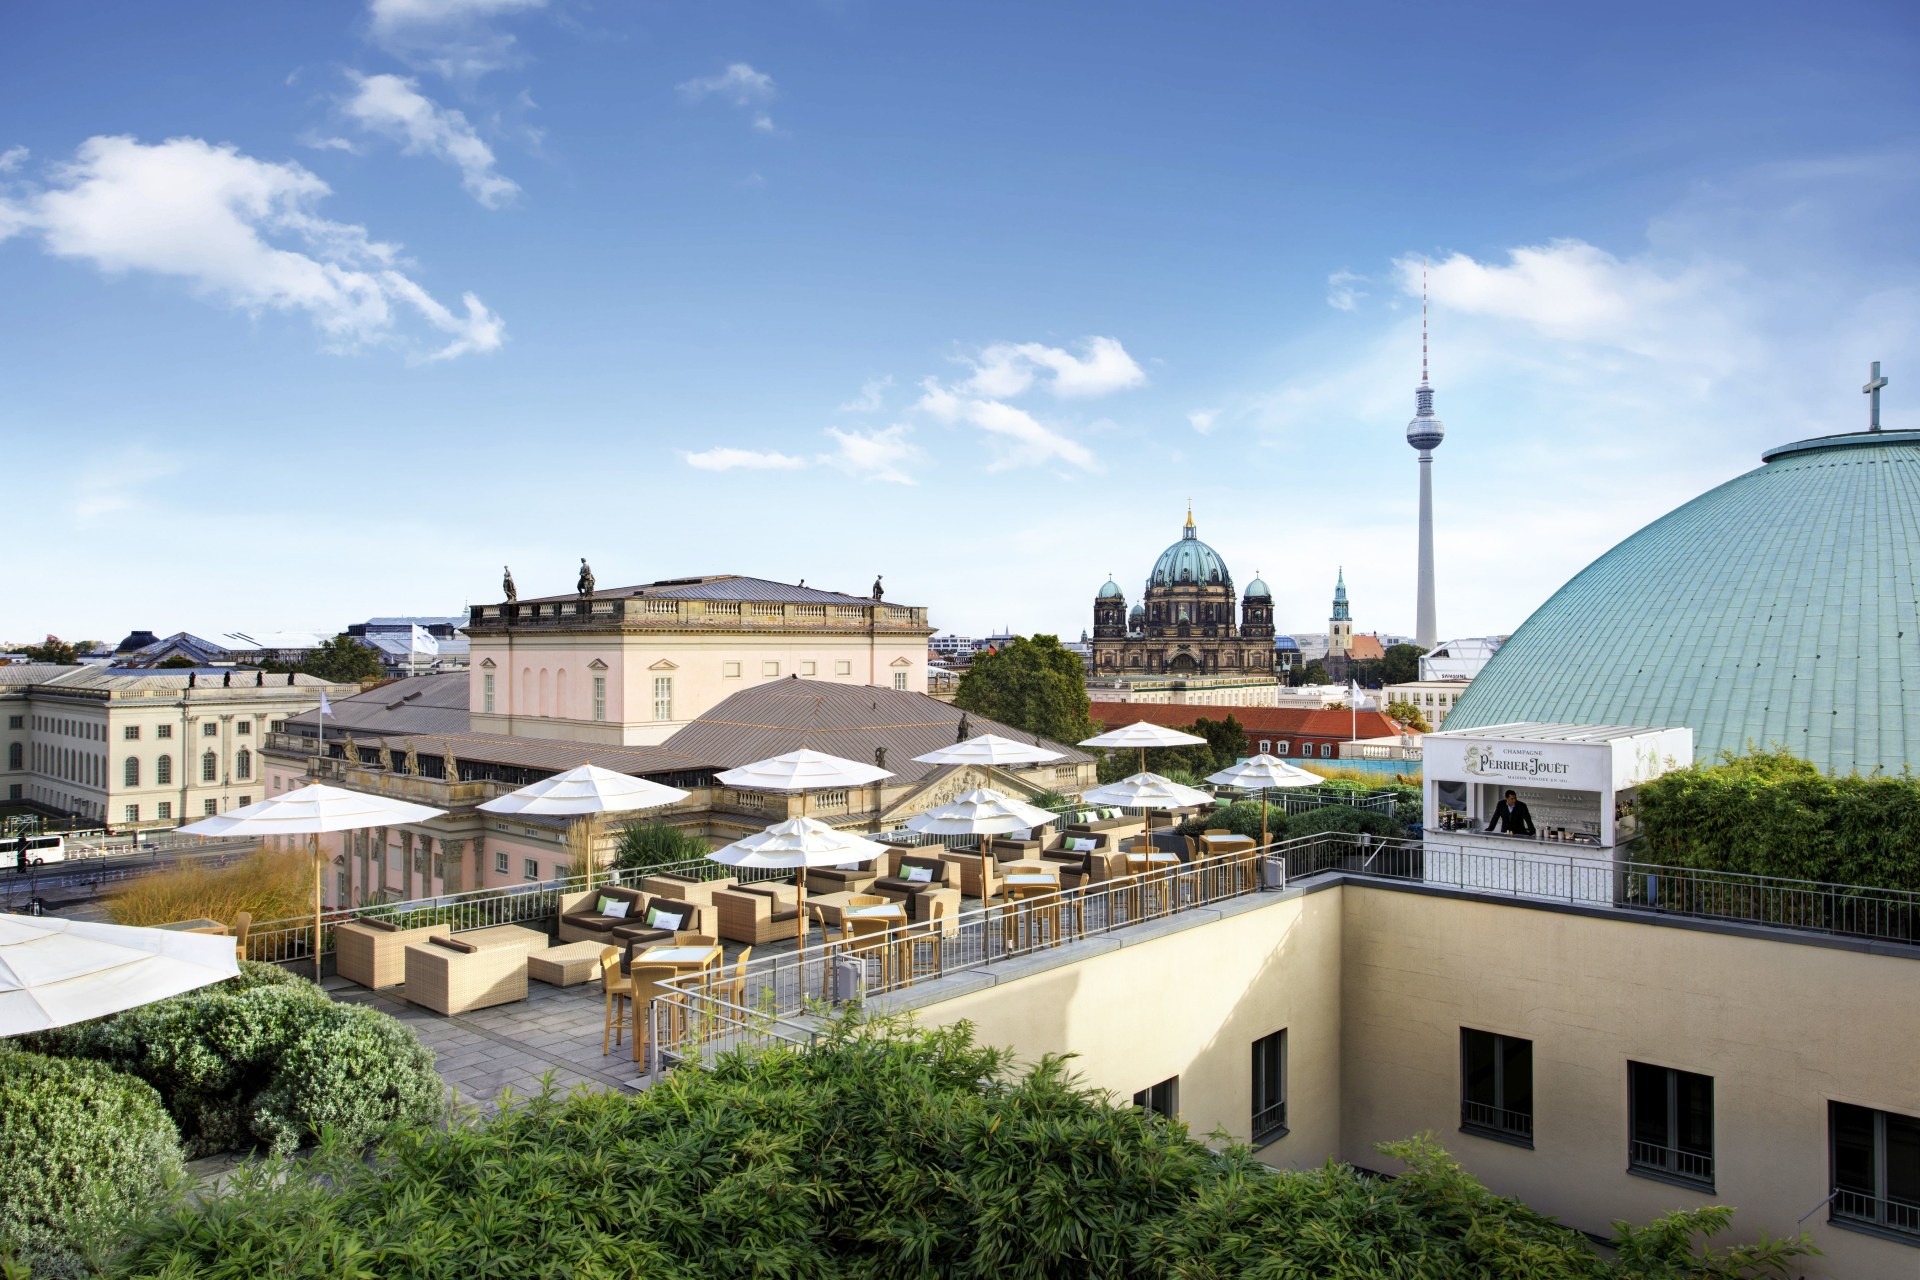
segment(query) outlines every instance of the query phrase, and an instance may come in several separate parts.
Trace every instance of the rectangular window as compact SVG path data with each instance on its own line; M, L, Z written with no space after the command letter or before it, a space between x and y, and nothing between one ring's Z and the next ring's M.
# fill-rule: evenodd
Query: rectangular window
M539 880L539 865L536 858L528 857L523 860L523 877L528 880Z
M1484 1031L1461 1028L1461 1130L1468 1133L1533 1146L1532 1041Z
M606 720L606 676L594 676L592 690L592 717L595 722L602 722Z
M136 804L130 804L125 806L124 811L124 821L128 823L137 823L139 820L139 806Z
M653 718L657 721L667 721L672 719L672 677L654 677L653 686Z
M238 720L235 727L237 735L251 735L251 720Z
M218 801L215 799L208 799L203 802L203 813L207 816L213 816L218 814Z
M132 724L124 726L123 733L124 740L139 740L141 735L140 730L140 726Z
M1178 1076L1163 1081L1133 1094L1133 1105L1145 1111L1171 1119L1177 1114Z
M763 661L762 665L764 677L777 677L780 673L780 665L778 661Z
M496 872L503 874L508 873L510 866L510 858L508 852L496 850L494 860Z
M157 803L157 817L161 820L172 820L172 806L171 802L165 801Z
M173 735L172 730L173 726L170 724L161 724L156 727L156 737L160 739L171 739Z
M722 670L723 678L739 678L742 673L741 663L736 661L729 661L722 664Z
M215 782L218 777L218 765L217 758L211 750L203 754L201 773L203 782Z
M908 691L908 673L904 671L898 671L893 674L893 686L896 691Z
M1271 753L1271 744L1270 740L1261 740L1259 744L1259 751L1262 753Z
M25 728L25 719L24 715L13 715L9 717L8 728L16 730Z
M246 807L252 803L250 795L243 794L238 797L237 802L237 807Z
M493 672L483 673L483 713L488 714L493 714L495 710L495 676Z
M1665 1180L1681 1182L1711 1190L1714 1184L1713 1079L1709 1076L1629 1061L1629 1171Z
M841 676L850 675L852 669L850 660L837 660L835 664L835 674Z
M203 721L202 728L203 737L214 737L218 736L218 726L216 722L212 721Z
M1830 1222L1859 1227L1920 1244L1920 1118L1835 1102L1830 1104L1831 1181Z
M1281 740L1277 743L1276 754L1281 757L1290 755L1290 742L1287 740Z
M803 676L815 676L817 669L816 663L812 661L804 661L799 664L799 674Z
M1286 1101L1286 1032L1284 1028L1252 1043L1252 1102L1251 1141L1257 1145L1285 1136L1287 1132Z

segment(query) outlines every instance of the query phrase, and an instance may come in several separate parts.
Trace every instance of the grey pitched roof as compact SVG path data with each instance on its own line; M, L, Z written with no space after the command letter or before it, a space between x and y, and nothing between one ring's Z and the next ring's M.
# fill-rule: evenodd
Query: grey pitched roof
M466 734L470 723L468 674L459 671L396 680L356 695L332 701L326 727L329 737L337 730L351 733L384 736L409 734L424 735ZM317 710L289 719L287 731L311 735L318 718Z
M0 686L24 686L46 683L63 674L81 670L79 665L36 663L16 663L0 665Z
M262 687L270 690L287 688L287 675L257 672L251 669L229 667L175 668L125 668L102 664L92 664L75 668L55 668L61 673L40 683L62 688L108 689L117 692L165 692L185 690L189 685L189 677L195 677L198 688L205 690L222 689L224 677L232 676L234 689ZM307 690L338 689L342 687L300 672L293 676L293 687ZM263 675L265 681L256 687L256 678Z
M663 746L620 746L482 733L392 735L380 739L380 746L403 754L410 745L422 756L441 756L450 744L457 759L465 763L492 763L540 771L560 772L587 763L630 775L694 772L704 772L716 767L710 762L685 755Z
M873 762L875 747L887 748L886 767L902 782L916 782L941 767L916 763L912 757L955 743L959 721L966 716L971 735L991 733L1030 742L1034 736L914 692L795 679L769 682L732 695L667 739L663 746L727 769L803 747L863 762ZM1043 740L1040 745L1063 753L1058 764L1083 762L1092 758L1074 747Z
M672 599L868 605L875 603L871 598L739 575L709 575L672 579L617 588L597 589L593 595L597 600L643 595L653 598ZM544 603L572 600L578 597L570 593L526 599L521 603Z

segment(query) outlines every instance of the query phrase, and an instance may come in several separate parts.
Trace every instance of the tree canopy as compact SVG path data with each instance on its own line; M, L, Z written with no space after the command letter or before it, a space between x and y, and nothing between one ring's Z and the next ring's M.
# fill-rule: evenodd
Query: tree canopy
M1249 742L1243 726L1229 713L1224 720L1216 721L1200 716L1182 730L1208 740L1204 745L1150 749L1146 753L1146 769L1170 777L1181 775L1197 780L1231 765L1249 753ZM1101 783L1113 782L1137 772L1140 766L1140 751L1136 750L1110 750L1100 761L1097 772Z
M378 679L385 673L379 654L343 632L312 651L295 669L323 680L341 683L350 683Z
M1332 683L1324 662L1318 658L1306 663L1301 672L1301 683L1309 685L1327 685Z
M1614 1259L1575 1231L1487 1189L1426 1139L1382 1147L1406 1172L1387 1180L1335 1163L1297 1171L1273 1170L1236 1145L1214 1152L1184 1127L1081 1086L1056 1057L1016 1074L1010 1052L976 1044L966 1023L934 1030L836 1019L812 1052L782 1049L722 1059L713 1070L678 1070L650 1090L508 1100L498 1117L400 1130L372 1153L335 1147L302 1162L233 1175L225 1192L139 1224L108 1276L251 1280L269 1270L279 1280L365 1275L820 1279L938 1277L1034 1280L1076 1275L1131 1280L1381 1276L1437 1280L1523 1275L1548 1280L1760 1275L1769 1262L1808 1251L1804 1244L1748 1246L1707 1262L1695 1239L1725 1227L1731 1210L1710 1208L1668 1215L1646 1229L1619 1225Z
M1413 703L1402 700L1392 700L1385 705L1384 712L1391 718L1417 732L1424 733L1432 731L1432 726L1427 720L1422 710Z
M75 646L61 640L50 633L42 644L22 646L22 651L29 662L67 665L75 663L77 659Z
M1015 638L995 651L977 652L958 688L953 705L1056 742L1074 744L1097 733L1085 688L1086 670L1082 659L1049 634Z
M1413 644L1403 643L1390 646L1386 649L1380 672L1382 683L1387 685L1408 683L1419 679L1419 658L1427 652L1426 648Z

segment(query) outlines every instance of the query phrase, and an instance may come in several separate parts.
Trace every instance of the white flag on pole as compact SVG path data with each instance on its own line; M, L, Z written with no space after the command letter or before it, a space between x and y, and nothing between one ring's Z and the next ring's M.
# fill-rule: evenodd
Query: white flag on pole
M333 714L331 710L330 704L324 691L322 691L320 697L320 702L318 710L318 715L322 717L329 717Z

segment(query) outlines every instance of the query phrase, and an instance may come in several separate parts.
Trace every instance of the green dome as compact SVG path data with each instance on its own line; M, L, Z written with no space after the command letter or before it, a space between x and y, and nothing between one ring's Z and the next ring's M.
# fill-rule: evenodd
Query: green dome
M1920 431L1822 437L1771 450L1764 465L1706 493L1635 533L1583 570L1534 613L1499 650L1445 718L1448 731L1518 721L1692 728L1698 757L1777 743L1831 772L1897 771L1915 761L1920 739Z
M1257 577L1249 583L1244 594L1246 599L1271 599L1271 593L1269 588L1262 578Z
M1098 598L1103 599L1123 599L1124 595L1122 590L1114 580L1110 577L1108 581L1099 589Z
M1212 547L1199 539L1190 512L1181 539L1167 548L1157 559L1147 584L1149 588L1185 585L1203 586L1210 585L1231 587L1232 579L1222 559Z

